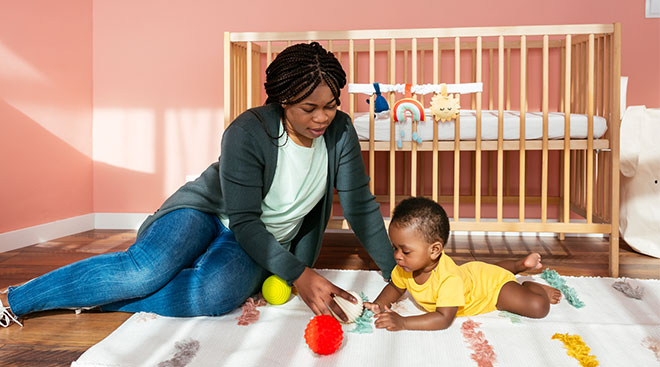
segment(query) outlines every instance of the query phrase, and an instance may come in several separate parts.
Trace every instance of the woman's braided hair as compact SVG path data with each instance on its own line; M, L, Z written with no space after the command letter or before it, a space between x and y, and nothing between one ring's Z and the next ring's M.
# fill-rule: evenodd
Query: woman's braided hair
M296 44L288 47L279 54L266 69L266 80L264 84L267 97L266 104L273 103L288 105L295 104L305 99L323 82L327 84L335 98L336 103L340 105L340 90L346 85L346 75L341 65L332 53L327 51L317 42Z

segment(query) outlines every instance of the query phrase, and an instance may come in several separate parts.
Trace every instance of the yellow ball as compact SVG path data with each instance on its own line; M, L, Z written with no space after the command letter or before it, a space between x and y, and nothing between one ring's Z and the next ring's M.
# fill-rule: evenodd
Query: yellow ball
M288 301L289 297L291 293L291 287L281 278L275 275L270 275L264 282L262 286L262 294L265 300L269 303L273 305L278 305L283 304Z

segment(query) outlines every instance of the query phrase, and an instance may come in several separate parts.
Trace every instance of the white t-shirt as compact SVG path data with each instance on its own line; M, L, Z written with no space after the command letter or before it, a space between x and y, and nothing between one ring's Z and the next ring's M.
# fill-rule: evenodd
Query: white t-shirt
M284 134L281 125L277 164L272 184L261 205L262 212L261 219L269 232L273 234L277 241L287 245L295 237L305 217L326 193L327 181L328 160L325 139L321 137L314 139L311 147L299 146ZM229 229L229 219L223 214L220 218L222 223Z

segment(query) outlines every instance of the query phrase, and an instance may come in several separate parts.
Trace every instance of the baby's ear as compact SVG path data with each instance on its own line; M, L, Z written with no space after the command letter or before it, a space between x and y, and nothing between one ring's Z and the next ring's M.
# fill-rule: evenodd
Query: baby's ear
M443 245L441 241L437 241L432 244L430 249L431 253L431 258L434 260L438 259L442 253L443 249Z

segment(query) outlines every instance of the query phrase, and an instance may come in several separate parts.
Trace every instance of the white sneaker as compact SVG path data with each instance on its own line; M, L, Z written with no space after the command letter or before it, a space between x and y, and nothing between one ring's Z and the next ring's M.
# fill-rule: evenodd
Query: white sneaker
M10 326L12 322L16 323L22 327L23 326L13 314L8 306L4 306L1 300L0 301L0 326L2 327L6 327ZM5 291L1 293L7 293L7 291Z

